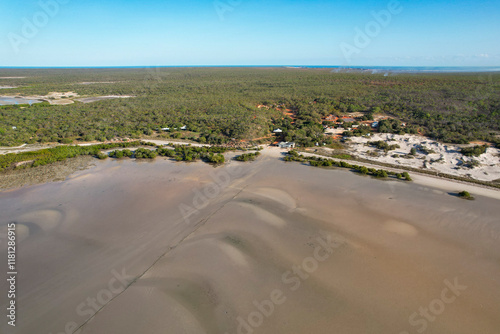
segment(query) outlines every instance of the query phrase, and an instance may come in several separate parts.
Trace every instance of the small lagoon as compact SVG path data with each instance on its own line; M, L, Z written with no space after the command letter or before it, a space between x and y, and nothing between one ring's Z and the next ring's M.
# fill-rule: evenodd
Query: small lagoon
M29 99L18 97L4 97L0 96L0 106L3 105L8 105L23 104L27 104L31 105L35 103L40 103L44 101L40 100L34 99Z

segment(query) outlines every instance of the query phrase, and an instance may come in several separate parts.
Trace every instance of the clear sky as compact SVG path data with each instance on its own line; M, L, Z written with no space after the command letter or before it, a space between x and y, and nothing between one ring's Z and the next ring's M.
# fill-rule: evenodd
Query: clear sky
M190 65L329 65L354 66L500 66L500 1L439 0L397 1L262 0L43 0L0 1L0 66L127 66ZM388 15L380 15L378 23L372 14L381 12Z

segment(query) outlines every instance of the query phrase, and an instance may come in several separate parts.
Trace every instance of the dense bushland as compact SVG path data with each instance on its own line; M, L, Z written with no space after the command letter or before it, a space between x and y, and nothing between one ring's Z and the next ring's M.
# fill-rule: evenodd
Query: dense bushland
M500 74L402 74L385 76L377 74L353 73L332 73L329 69L185 68L159 68L155 69L0 69L0 76L13 77L25 75L25 79L3 79L2 84L20 87L9 90L9 94L30 95L72 91L82 96L131 95L136 97L59 106L46 103L22 106L0 106L0 146L11 146L25 143L48 142L70 143L74 140L99 141L118 137L139 138L149 135L162 128L171 128L163 135L169 138L186 138L218 145L240 140L267 137L277 126L283 130L283 140L296 142L302 146L311 146L318 142L329 143L331 139L324 137L321 118L330 114L339 115L361 112L365 120L379 114L392 115L400 120L381 121L379 131L395 133L421 133L445 142L465 143L472 140L485 140L498 143L500 127ZM352 133L359 135L367 133L368 128L360 127ZM287 108L297 116L295 120L283 115ZM185 125L186 131L179 130Z

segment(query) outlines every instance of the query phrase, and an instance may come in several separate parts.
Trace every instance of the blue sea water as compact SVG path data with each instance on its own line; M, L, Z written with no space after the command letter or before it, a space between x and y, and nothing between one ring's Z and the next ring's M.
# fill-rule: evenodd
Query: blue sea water
M324 68L331 69L334 71L363 71L375 73L391 72L400 73L466 73L489 72L500 72L500 66L476 67L468 66L460 67L428 66L352 66L348 67L344 66L320 65L190 65L188 66L85 66L63 67L4 67L0 66L0 69L27 69L46 68L44 69L56 68L60 69L67 68L75 69L82 68L88 69L111 68L122 68L126 69L143 68L201 68L205 67L210 68L236 68L240 67L253 68L263 68L267 67L278 68Z
M408 66L354 66L350 67L330 66L332 67L326 66L324 68L332 68L332 70L343 71L349 70L358 71L363 71L375 73L382 73L386 72L399 73L467 73L490 72L500 72L500 66L484 67L446 67L416 66L412 67ZM303 66L306 68L322 68L321 66Z

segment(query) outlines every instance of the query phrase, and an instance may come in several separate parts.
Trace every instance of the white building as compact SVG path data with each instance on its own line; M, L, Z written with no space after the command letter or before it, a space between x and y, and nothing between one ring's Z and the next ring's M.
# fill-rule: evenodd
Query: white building
M295 143L293 142L280 142L278 145L279 147L284 149L295 148Z

